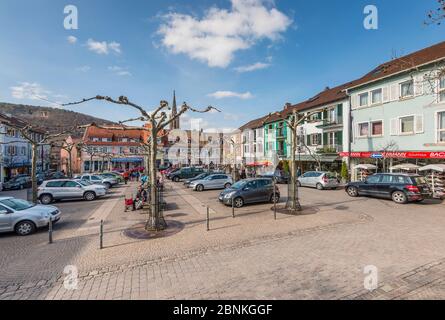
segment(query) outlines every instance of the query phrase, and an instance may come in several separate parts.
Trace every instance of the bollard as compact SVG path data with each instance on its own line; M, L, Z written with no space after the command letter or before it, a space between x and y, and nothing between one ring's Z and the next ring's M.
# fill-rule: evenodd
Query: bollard
M209 208L207 205L207 231L210 231L209 220Z
M52 217L50 217L49 222L49 244L52 244L53 242L53 228Z
M100 225L100 249L103 249L103 220L101 220Z
M274 177L273 184L273 194L274 210L274 220L277 220L277 216L276 199L276 182Z
M232 199L231 203L232 201L232 217L235 218L235 210L234 199Z

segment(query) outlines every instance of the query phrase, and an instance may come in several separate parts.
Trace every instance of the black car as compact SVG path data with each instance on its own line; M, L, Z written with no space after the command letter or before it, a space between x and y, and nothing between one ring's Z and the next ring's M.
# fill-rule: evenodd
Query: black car
M404 204L410 202L420 202L432 196L432 192L425 178L422 176L415 174L406 174L402 173L392 174L381 173L372 175L362 182L353 182L346 185L345 189L349 196L353 197L362 196L369 196L379 198L383 198L392 199L395 203Z
M249 203L270 202L279 202L280 196L279 190L275 185L275 194L274 192L272 179L264 178L252 178L239 181L221 193L219 197L219 201L226 205L232 205L232 201L236 208L241 208L245 204Z
M266 178L275 179L276 183L281 184L288 184L289 182L289 175L279 172L268 172L270 173L266 173L258 175L258 177L262 178Z
M185 167L187 168L182 168L179 170L175 172L170 174L169 179L170 179L175 182L179 182L182 179L188 179L193 178L199 175L205 171L201 168L189 167Z

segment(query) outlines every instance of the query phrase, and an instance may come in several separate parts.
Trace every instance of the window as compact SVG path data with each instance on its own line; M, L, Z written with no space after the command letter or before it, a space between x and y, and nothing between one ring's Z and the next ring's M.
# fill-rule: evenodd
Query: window
M373 175L367 178L367 183L372 184L374 184L379 183L381 176L379 175Z
M358 133L359 137L367 137L369 134L369 123L361 123L359 124L358 125Z
M405 134L413 134L414 132L414 116L407 116L409 117L404 117L400 118L400 133Z
M75 188L79 186L79 184L73 181L67 181L63 186L63 187L70 188Z
M368 93L364 93L359 95L359 106L367 106L368 104L368 98L369 94Z
M441 78L439 82L439 102L445 102L445 76Z
M381 121L376 121L371 123L371 135L374 136L382 136L383 134L383 122Z
M321 134L311 134L310 137L310 145L314 146L321 145Z
M371 103L373 104L377 104L382 103L382 89L378 89L371 92Z
M414 85L413 80L409 80L400 84L401 94L401 98L403 98L410 97L414 95Z
M445 111L438 113L438 142L445 142Z
M62 186L64 183L64 181L51 181L53 182L48 182L46 185L47 188L53 188L62 187Z

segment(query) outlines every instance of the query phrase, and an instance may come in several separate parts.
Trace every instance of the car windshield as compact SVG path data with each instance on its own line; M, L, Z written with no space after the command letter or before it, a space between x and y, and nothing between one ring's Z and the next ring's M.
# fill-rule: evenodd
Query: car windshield
M81 180L77 181L77 182L84 186L88 186L93 185L91 183L85 180Z
M237 182L230 187L233 189L241 189L245 186L246 182L247 181L239 181Z
M206 174L201 174L197 176L196 179L199 180L197 179L202 179L206 177Z
M0 203L1 203L13 209L13 210L20 211L28 209L36 205L33 204L25 200L19 199L4 199L6 200L1 200Z

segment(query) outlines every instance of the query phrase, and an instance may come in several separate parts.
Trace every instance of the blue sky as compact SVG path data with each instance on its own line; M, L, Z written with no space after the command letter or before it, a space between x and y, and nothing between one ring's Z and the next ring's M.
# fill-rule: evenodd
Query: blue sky
M39 99L35 96L61 103L99 94L115 96L125 95L135 102L150 108L156 106L161 99L172 100L172 91L176 88L178 102L185 101L195 107L204 107L211 104L222 110L222 114L190 115L204 118L203 125L209 127L234 128L252 119L282 108L286 102L297 103L312 96L327 86L334 86L357 78L381 63L389 60L394 52L400 56L444 40L445 26L423 26L427 11L436 7L436 0L409 1L403 0L342 0L334 1L262 0L176 1L48 0L0 0L0 101L48 106L52 104ZM73 110L116 121L138 115L130 109L96 102L77 106ZM79 11L79 30L65 30L63 26L65 5L74 4ZM375 5L379 11L379 30L365 30L363 8L369 4Z

